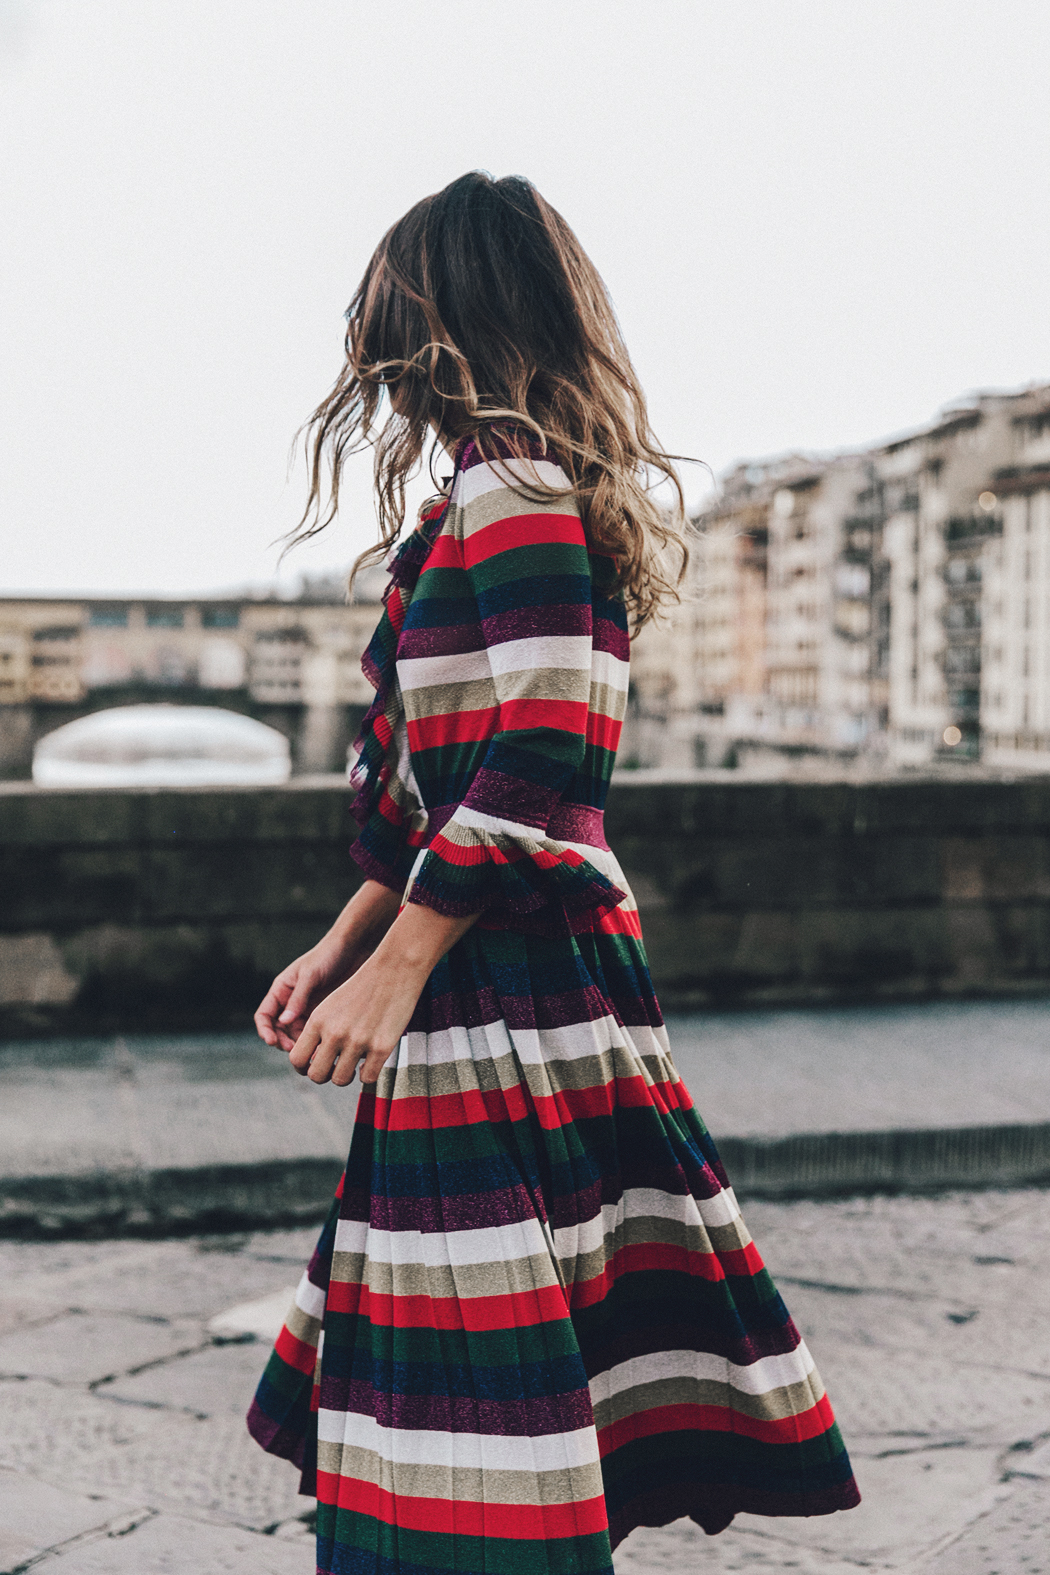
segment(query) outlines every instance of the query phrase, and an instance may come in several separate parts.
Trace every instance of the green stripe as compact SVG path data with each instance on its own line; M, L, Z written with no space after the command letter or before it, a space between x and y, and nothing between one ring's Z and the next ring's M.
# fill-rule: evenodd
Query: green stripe
M607 1533L542 1542L522 1539L482 1538L412 1530L390 1526L371 1517L318 1503L318 1538L333 1537L337 1544L357 1548L401 1564L414 1564L431 1571L483 1571L488 1575L574 1575L612 1575L612 1557Z

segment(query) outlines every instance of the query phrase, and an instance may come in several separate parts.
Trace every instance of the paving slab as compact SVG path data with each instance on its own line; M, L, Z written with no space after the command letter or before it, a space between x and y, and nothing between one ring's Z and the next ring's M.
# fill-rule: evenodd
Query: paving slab
M117 1402L83 1390L39 1381L0 1384L0 1463L78 1492L149 1504L153 1508L204 1515L259 1530L299 1515L308 1505L298 1493L298 1474L285 1462L263 1453L248 1434L242 1416L224 1413L201 1418L187 1410ZM260 1374L268 1353L265 1347L256 1346Z
M913 1575L1043 1575L1050 1499L1050 1382L1045 1363L1045 1287L1050 1271L1050 1192L1031 1189L943 1196L751 1202L745 1217L815 1355L854 1459L865 1502L849 1514L795 1521L742 1516L721 1537L708 1538L689 1522L635 1532L616 1554L617 1575L691 1575L694 1570L845 1575L863 1570ZM266 1360L276 1310L313 1245L312 1228L172 1241L6 1242L0 1259L9 1298L71 1295L118 1312L119 1293L157 1307L182 1283L202 1277L196 1325L200 1349L94 1385L70 1379L0 1381L0 1463L69 1495L148 1511L152 1519L84 1533L89 1539L48 1555L37 1568L86 1571L230 1569L244 1575L313 1568L295 1469L258 1451L244 1429L240 1410ZM261 1335L251 1343L213 1344L211 1321L232 1330L252 1321ZM301 1563L279 1563L282 1542Z
M312 1538L292 1540L254 1534L243 1529L206 1523L198 1520L162 1514L152 1517L128 1532L94 1538L44 1559L33 1568L51 1575L190 1575L311 1575L315 1567Z
M201 1419L225 1413L243 1421L258 1383L260 1374L260 1343L252 1342L209 1345L177 1361L159 1364L134 1375L113 1380L97 1391L101 1398L138 1404L184 1410ZM277 1316L270 1343L275 1339L283 1319L284 1313Z
M752 1533L733 1528L713 1538L705 1535L692 1521L681 1520L663 1528L639 1528L621 1543L614 1556L615 1575L694 1575L698 1570L711 1575L732 1575L742 1571L752 1575L824 1575L859 1575L861 1568L856 1562L810 1549L799 1549L767 1533Z
M1050 1575L1050 1494L1043 1483L1019 1484L943 1549L924 1566L923 1575Z
M200 1325L178 1319L147 1318L119 1313L97 1314L72 1311L60 1317L12 1331L0 1339L0 1377L52 1379L61 1382L96 1383L111 1376L170 1358L201 1345Z
M14 1470L0 1468L0 1575L20 1569L58 1544L67 1543L91 1533L101 1533L111 1526L132 1524L136 1514L135 1506L105 1497L74 1492ZM143 1518L149 1514L149 1510L139 1510Z

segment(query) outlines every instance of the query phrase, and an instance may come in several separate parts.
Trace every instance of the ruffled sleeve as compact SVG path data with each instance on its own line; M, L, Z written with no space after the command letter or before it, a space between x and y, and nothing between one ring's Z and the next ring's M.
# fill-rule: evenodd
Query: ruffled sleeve
M425 836L426 818L412 774L403 714L397 716L397 707L393 707L395 718L393 727L385 716L378 718L374 725L375 736L385 747L375 792L371 794L372 806L351 849L351 855L367 877L401 894L405 891Z
M446 526L447 549L465 573L476 619L477 708L460 719L465 736L480 725L489 729L483 757L463 798L419 858L406 898L450 916L521 916L549 907L577 910L615 908L625 896L581 851L547 836L548 822L586 754L592 658L591 571L582 524L572 499L535 502L523 499L507 483L506 472L522 462L500 461L498 469L482 463L458 475ZM565 477L553 466L541 461L536 467L543 478L564 486Z

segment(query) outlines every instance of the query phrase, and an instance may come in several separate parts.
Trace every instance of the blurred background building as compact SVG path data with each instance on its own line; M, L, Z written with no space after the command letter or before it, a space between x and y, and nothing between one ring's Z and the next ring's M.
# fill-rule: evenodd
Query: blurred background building
M360 656L377 622L379 589L373 574L352 604L346 604L344 582L337 576L305 581L297 599L92 597L54 599L34 597L0 599L0 775L8 779L30 777L35 746L58 727L95 712L159 702L216 707L261 721L288 738L295 773L343 771L349 745L373 693L360 669Z
M741 463L723 477L716 501L699 516L686 600L670 617L643 630L635 645L630 723L621 760L639 766L729 766L778 774L810 763L897 770L960 760L1016 768L1050 768L1050 384L1010 393L986 393L945 409L931 425L863 451L830 457L801 455Z
M853 454L784 456L740 463L723 476L716 498L698 518L685 600L668 617L645 628L634 644L630 711L620 756L621 767L722 767L775 776L801 770L914 770L952 761L1016 769L1050 769L1050 384L985 394L946 408L930 425ZM349 605L339 575L305 580L297 598L13 598L0 601L0 776L28 778L36 744L58 727L95 711L160 702L221 707L267 724L288 739L295 774L340 771L371 693L359 661L378 616L383 574L372 570Z

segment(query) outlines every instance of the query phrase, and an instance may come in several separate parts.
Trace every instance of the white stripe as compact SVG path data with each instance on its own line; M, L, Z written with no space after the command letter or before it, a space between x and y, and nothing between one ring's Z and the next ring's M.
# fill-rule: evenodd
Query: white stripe
M464 1267L482 1264L497 1264L550 1255L548 1243L538 1218L531 1218L498 1226L452 1231L444 1229L427 1232L412 1230L391 1231L369 1227L365 1249L370 1262L401 1266L420 1266L426 1268ZM355 1250L344 1246L344 1240L353 1240L358 1251L359 1234L356 1229L343 1232L343 1225L357 1223L339 1221L336 1228L335 1251Z
M740 1219L740 1210L732 1188L728 1187L709 1198L695 1200L702 1220L706 1227L713 1228L721 1227L731 1224Z
M512 640L488 646L488 655L494 674L547 669L567 669L585 671L592 669L592 650L590 637L583 635L535 637Z
M383 1460L398 1464L495 1470L548 1471L587 1466L599 1461L597 1437L593 1426L566 1433L524 1437L393 1428L378 1424L375 1419L361 1414L321 1409L318 1414L318 1437L321 1442L340 1444L372 1451Z
M564 849L576 851L616 885L625 885L625 878L613 851L577 841L549 838L543 829L486 814L461 803L443 829L450 827L486 832L492 836L534 844L553 852Z
M487 463L472 466L459 474L452 496L452 506L465 507L471 502L487 494L501 489L512 490L509 483L535 484L538 477L540 484L565 491L569 486L568 478L558 465L546 460L507 459L497 461L498 469ZM548 508L553 512L578 513L575 499L569 497L536 504L537 512Z
M666 1028L637 1025L626 1031L611 1015L581 1023L538 1029L516 1028L510 1033L502 1020L476 1028L453 1027L428 1033L414 1032L406 1033L398 1065L433 1065L486 1060L514 1053L522 1065L538 1066L557 1061L570 1061L616 1049L626 1050L639 1058L670 1056Z
M487 650L483 649L474 651L408 659L400 659L397 663L397 672L401 688L405 692L438 685L463 683L488 679L492 677Z
M706 1352L682 1351L665 1351L630 1359L590 1379L591 1400L595 1406L631 1389L660 1381L706 1381L726 1384L742 1393L758 1396L804 1381L814 1369L813 1360L804 1342L795 1351L761 1359L750 1365L740 1366Z
M592 682L625 692L628 690L629 683L630 663L616 657L612 653L595 649L592 654L591 670Z
M603 1205L601 1212L591 1219L554 1230L555 1254L562 1260L600 1250L606 1238L632 1218L657 1218L671 1220L696 1230L716 1221L704 1218L705 1204L722 1200L696 1200L690 1195L677 1195L646 1188L626 1189L619 1202ZM732 1205L735 1212L717 1223L728 1223L739 1214L733 1198ZM717 1212L727 1214L723 1205Z
M326 1290L313 1284L309 1279L308 1274L304 1273L295 1294L295 1305L308 1316L317 1320L323 1319L327 1297Z

